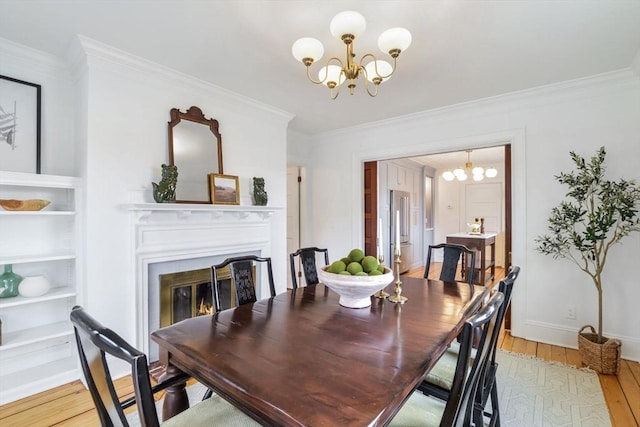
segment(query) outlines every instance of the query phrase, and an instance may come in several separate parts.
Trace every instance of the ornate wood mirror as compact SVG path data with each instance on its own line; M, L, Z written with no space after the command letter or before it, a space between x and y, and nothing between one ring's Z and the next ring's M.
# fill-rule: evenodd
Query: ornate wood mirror
M169 164L177 166L178 174L176 189L176 203L211 203L208 185L208 173L223 174L222 139L218 130L219 122L214 119L207 119L199 107L193 106L183 113L177 108L171 109L170 114L171 119L168 123L169 155Z

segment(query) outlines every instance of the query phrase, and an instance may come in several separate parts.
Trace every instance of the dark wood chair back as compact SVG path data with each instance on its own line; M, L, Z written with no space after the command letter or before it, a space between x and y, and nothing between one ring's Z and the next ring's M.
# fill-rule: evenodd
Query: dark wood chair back
M491 353L490 341L487 337L492 337L496 328L497 315L505 297L500 291L495 291L487 303L476 313L465 322L461 335L459 353L452 385L446 404L440 426L470 426L474 415L475 395L487 368ZM481 340L476 350L475 357L471 357L476 329L481 331Z
M170 386L187 380L188 376L179 376L153 387L151 386L146 355L134 348L113 331L105 327L92 317L80 306L74 306L71 312L70 319L74 327L76 342L82 369L87 385L94 403L102 426L130 426L123 411L130 406L137 404L138 412L142 426L154 427L159 426L159 422L153 394ZM107 362L106 354L124 361L131 365L131 372L134 390L134 397L120 401L116 392Z
M429 278L429 271L435 255L436 251L442 251L443 255L443 259L441 271L439 276L439 280L446 281L464 281L470 284L473 284L475 272L475 262L476 252L463 245L444 243L436 245L429 245L424 274L424 278ZM458 271L460 271L460 275L458 277Z
M324 253L325 265L329 265L328 249L323 249L315 247L299 248L296 252L290 254L290 269L293 289L297 289L298 285L298 275L303 272L306 285L318 284L319 282L316 264L316 253ZM300 264L301 268L296 268L296 257L299 257Z
M212 287L214 307L216 313L222 309L220 293L220 284L217 278L217 272L222 268L228 266L235 285L236 293L236 304L240 305L257 301L256 292L256 279L254 276L254 263L262 263L266 266L271 297L276 295L272 269L271 258L264 258L251 255L249 256L244 256L229 258L219 264L212 266Z

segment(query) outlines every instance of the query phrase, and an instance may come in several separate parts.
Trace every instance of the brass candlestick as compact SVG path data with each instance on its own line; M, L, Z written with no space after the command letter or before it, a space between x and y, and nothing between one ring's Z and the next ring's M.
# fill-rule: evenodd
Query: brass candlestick
M395 252L394 269L396 280L394 284L394 295L388 297L388 300L394 303L403 304L409 299L401 295L402 291L401 287L402 283L400 279L400 273L401 255L398 247Z
M374 295L375 298L382 299L389 297L390 294L385 291L381 289L377 292ZM384 265L384 257L382 253L380 253L378 259L380 265Z

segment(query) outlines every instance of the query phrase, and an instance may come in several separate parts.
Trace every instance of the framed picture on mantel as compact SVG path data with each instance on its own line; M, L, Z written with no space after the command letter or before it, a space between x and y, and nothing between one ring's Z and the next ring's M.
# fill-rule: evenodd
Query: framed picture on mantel
M10 77L0 75L0 170L14 172L40 173L41 155L41 85L31 83Z
M238 176L219 174L209 174L209 185L212 203L217 204L240 205L239 194Z

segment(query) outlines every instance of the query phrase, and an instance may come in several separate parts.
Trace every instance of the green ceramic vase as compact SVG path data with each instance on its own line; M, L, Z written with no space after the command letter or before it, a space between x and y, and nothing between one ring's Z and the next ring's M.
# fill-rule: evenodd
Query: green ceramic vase
M6 298L18 296L18 287L23 278L17 274L12 272L12 264L8 264L4 266L4 273L0 277L0 298Z

